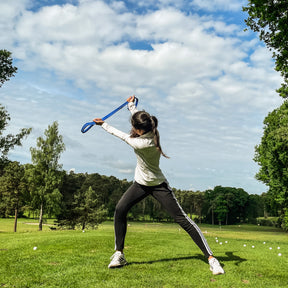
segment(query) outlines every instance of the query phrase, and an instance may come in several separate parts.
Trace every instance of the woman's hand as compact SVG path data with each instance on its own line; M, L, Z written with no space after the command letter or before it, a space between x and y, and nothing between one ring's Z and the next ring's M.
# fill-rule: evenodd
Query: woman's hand
M135 100L135 95L131 96L125 101L130 102L134 102Z
M105 122L100 118L97 118L93 119L93 122L97 123L95 124L101 126L103 126L101 125Z

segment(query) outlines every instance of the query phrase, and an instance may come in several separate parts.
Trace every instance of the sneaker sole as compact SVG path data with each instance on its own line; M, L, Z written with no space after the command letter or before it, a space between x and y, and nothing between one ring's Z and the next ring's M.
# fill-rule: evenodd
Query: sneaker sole
M222 272L214 273L212 269L210 267L210 271L211 271L213 275L218 275L225 274L225 272Z
M125 263L117 265L109 266L108 264L108 268L111 269L116 268L120 268L128 264L126 261Z

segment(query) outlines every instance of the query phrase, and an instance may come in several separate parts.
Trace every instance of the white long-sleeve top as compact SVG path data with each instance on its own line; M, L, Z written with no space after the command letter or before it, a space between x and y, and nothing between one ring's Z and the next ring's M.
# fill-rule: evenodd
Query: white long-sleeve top
M106 122L102 124L102 128L111 134L121 139L133 148L136 155L137 160L137 164L135 170L134 180L138 183L142 185L149 186L155 186L167 181L161 170L159 166L160 158L161 155L159 151L156 147L154 141L154 132L149 132L138 137L133 138L128 134L121 131L111 126ZM128 103L128 108L133 115L137 110L133 102Z

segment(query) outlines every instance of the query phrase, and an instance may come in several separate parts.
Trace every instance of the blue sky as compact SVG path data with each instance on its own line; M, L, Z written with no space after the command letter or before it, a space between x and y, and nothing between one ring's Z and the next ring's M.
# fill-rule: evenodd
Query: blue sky
M6 107L12 119L7 132L16 133L23 127L32 127L34 132L24 141L23 146L11 151L9 158L24 163L31 163L30 147L36 147L36 140L53 121L58 121L60 132L67 147L60 160L65 170L73 169L77 172L99 173L105 175L113 175L121 179L133 180L136 159L131 148L98 127L94 127L84 135L80 131L82 125L96 117L102 117L124 102L127 97L134 94L139 98L139 107L158 117L162 148L171 159L161 159L161 167L171 186L179 189L206 190L218 185L242 188L250 194L259 194L266 191L266 186L254 179L259 166L253 161L255 145L260 143L263 132L263 120L266 115L281 104L281 99L274 90L280 87L281 77L275 71L271 54L258 39L257 35L249 31L244 32L246 16L241 8L247 2L238 0L157 0L103 1L89 0L53 1L14 0L0 2L0 48L10 50L19 73L0 89L0 103ZM106 121L124 132L130 132L129 113L125 108Z

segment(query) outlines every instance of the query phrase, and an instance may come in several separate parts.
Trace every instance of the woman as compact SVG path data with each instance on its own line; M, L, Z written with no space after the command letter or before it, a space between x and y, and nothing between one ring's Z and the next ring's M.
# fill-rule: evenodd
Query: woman
M113 135L118 137L134 148L137 160L137 165L135 171L134 182L123 195L116 206L114 218L115 242L115 248L116 252L112 255L108 268L120 267L127 264L123 251L125 238L127 229L127 213L133 206L146 197L150 195L160 202L170 215L191 237L208 259L210 265L210 269L214 275L224 274L224 271L217 259L211 255L213 255L205 238L198 226L187 216L178 202L159 166L160 156L168 157L163 153L160 143L160 137L157 129L158 123L157 118L144 111L138 111L135 106L134 101L135 97L131 96L128 100L128 108L132 115L131 119L132 129L130 134L125 133L118 130L98 118L93 120L97 125L101 125L104 130Z

